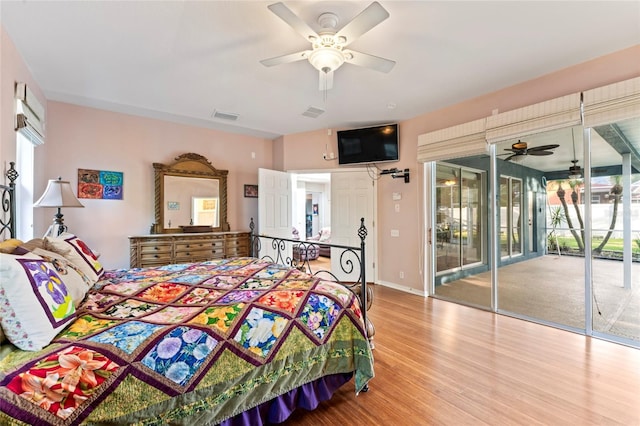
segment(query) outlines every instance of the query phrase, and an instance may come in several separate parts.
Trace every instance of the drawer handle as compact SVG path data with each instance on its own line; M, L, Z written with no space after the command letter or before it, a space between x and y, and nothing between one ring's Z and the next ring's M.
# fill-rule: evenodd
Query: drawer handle
M188 244L184 247L188 248L191 246Z
M154 255L154 258L158 259L156 258L160 257L158 255Z

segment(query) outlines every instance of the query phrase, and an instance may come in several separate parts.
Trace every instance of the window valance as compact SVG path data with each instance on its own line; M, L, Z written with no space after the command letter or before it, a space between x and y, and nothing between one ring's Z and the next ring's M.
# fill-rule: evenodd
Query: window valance
M584 124L585 127L593 127L605 124L617 122L636 117L640 117L640 77L612 84L583 92Z
M487 117L487 125L486 138L489 143L496 143L533 134L581 124L581 106L580 93L575 93L502 113Z
M418 136L418 145L417 156L419 162L437 161L482 154L486 153L485 127L486 119L478 120L424 134Z
M31 141L35 145L40 145L44 143L44 125L45 109L25 83L16 83L15 88L16 113L15 122L15 130L21 133Z

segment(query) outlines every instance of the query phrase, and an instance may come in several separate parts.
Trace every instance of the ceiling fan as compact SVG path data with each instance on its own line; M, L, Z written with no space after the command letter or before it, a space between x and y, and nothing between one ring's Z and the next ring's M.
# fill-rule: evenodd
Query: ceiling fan
M512 152L504 159L505 161L523 159L519 157L528 155L541 156L552 155L553 153L552 149L559 147L559 144L551 144L533 147L529 148L527 142L523 142L519 140L511 145L513 146L509 149L504 150Z
M319 71L319 90L330 90L333 86L333 75L335 70L345 63L349 63L387 73L394 67L395 61L344 48L389 17L389 13L377 2L373 2L352 20L336 32L339 20L336 14L329 12L321 14L317 20L322 29L317 33L306 23L281 2L267 6L271 11L288 24L298 33L311 43L311 49L262 60L259 62L268 67L293 62L305 59L315 68Z
M582 177L583 171L578 164L578 160L576 156L575 141L575 135L572 128L572 136L573 156L573 160L571 160L572 166L569 167L568 178L572 180L580 179Z

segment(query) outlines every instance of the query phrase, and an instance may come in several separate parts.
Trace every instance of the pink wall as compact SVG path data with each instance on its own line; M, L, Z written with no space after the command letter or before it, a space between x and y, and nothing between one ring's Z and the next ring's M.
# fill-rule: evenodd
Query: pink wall
M411 182L407 185L400 179L383 178L378 181L378 220L376 229L378 242L378 279L383 282L406 288L407 290L420 293L424 292L423 258L424 254L425 234L423 223L423 174L422 164L417 163L417 141L420 134L490 116L495 108L502 112L572 93L640 76L640 45L624 50L492 93L410 119L400 123L400 161L388 167L409 168L411 172ZM313 132L284 136L284 169L288 170L338 167L336 162L330 164L321 158L327 138L326 128ZM392 201L392 192L402 192L402 201ZM400 238L389 237L391 229L399 230ZM329 142L335 151L337 144L334 132ZM400 203L400 212L395 213L394 203ZM400 279L400 271L404 271L404 279Z
M82 199L85 209L65 209L65 222L71 230L86 239L88 244L100 250L105 267L127 267L129 263L128 235L148 234L154 219L154 171L152 162L169 163L180 154L194 152L207 157L214 167L228 170L228 219L232 230L248 230L251 217L257 218L257 200L243 197L243 184L258 184L257 169L272 167L272 141L146 118L56 102L49 102L49 120L47 144L50 152L56 153L47 159L46 171L49 177L61 176L77 186L77 168L117 171L124 173L124 197L123 201ZM36 235L45 231L49 223L38 223Z

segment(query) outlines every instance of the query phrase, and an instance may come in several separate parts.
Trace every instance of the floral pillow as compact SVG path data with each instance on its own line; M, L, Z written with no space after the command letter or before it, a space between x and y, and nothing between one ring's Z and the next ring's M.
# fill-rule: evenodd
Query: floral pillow
M76 236L68 233L64 233L59 236L54 238L50 237L45 237L45 249L51 251L55 252L63 256L69 261L76 265L86 276L94 282L98 281L105 271L98 260L98 257L95 252L91 250L87 244Z
M30 252L41 257L46 261L52 264L58 274L64 282L72 297L76 309L84 299L85 295L94 283L75 265L60 254L39 248L35 248Z
M31 253L21 256L0 253L0 324L8 340L20 349L33 351L38 350L49 344L59 331L75 317L75 308L70 292L52 264L47 262L40 257Z

